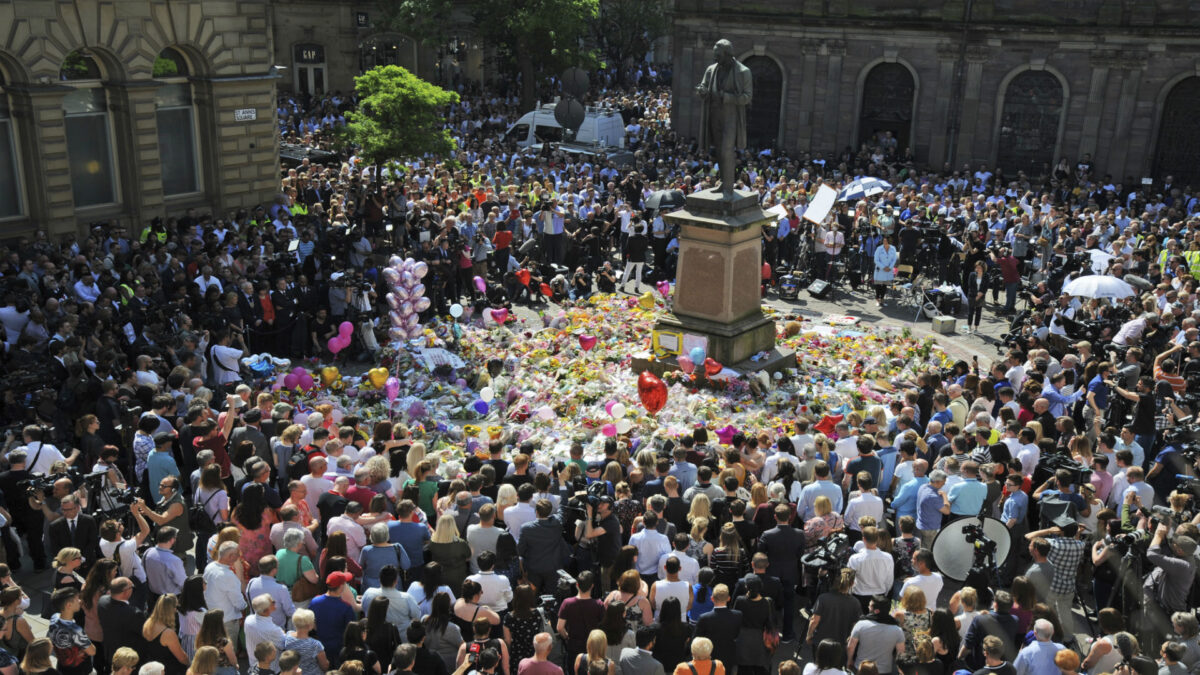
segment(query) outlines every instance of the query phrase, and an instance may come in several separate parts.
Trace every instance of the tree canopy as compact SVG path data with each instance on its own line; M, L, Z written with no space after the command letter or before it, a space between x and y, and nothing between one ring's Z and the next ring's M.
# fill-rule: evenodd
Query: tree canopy
M448 157L454 152L455 146L450 131L444 128L444 107L460 101L457 93L443 89L419 78L400 66L390 65L374 68L355 78L355 89L359 99L358 111L347 112L346 139L360 147L359 154L373 164L424 156Z

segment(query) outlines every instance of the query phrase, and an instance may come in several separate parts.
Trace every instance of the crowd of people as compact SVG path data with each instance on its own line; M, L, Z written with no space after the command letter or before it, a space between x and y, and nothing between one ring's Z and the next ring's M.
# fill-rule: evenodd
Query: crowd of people
M657 190L692 191L712 184L715 173L703 149L671 130L667 88L603 92L603 101L622 111L635 164L626 168L558 152L530 157L501 138L520 110L511 92L465 86L446 119L458 142L458 165L412 162L402 174L366 166L355 156L288 168L274 203L227 214L193 211L129 228L111 223L54 243L43 232L5 247L0 314L5 346L3 504L5 567L0 567L0 673L195 675L474 673L609 675L804 673L1180 674L1200 672L1200 630L1194 613L1197 527L1191 418L1200 371L1197 198L1169 178L1152 186L1094 176L1089 160L1007 177L998 169L923 169L889 139L835 156L747 153L740 177L766 207L788 207L762 240L769 285L787 268L877 285L881 303L892 265L926 265L965 289L975 326L989 290L1012 312L1024 287L1029 308L996 363L925 372L878 404L834 420L796 416L785 430L747 430L723 444L704 427L664 443L618 435L591 456L583 438L550 467L534 461L535 448L507 428L455 475L445 475L420 429L321 409L302 416L241 365L248 354L373 365L388 328L381 267L393 252L425 261L431 314L452 305L564 304L673 275L674 235L659 211L642 207ZM982 516L1001 522L1008 544L990 573L960 583L939 573L934 540L955 520ZM281 133L287 142L327 148L354 96L280 98ZM1105 275L1146 279L1149 289L1122 302L1085 301L1060 294L1067 277L1092 266L1091 249L1106 253ZM819 184L839 186L861 173L888 179L895 190L847 206L815 228L800 219ZM344 320L356 325L352 346L335 356L326 346ZM51 588L20 586L13 573L52 567ZM49 621L44 637L33 634L31 595ZM862 255L843 270L848 242Z

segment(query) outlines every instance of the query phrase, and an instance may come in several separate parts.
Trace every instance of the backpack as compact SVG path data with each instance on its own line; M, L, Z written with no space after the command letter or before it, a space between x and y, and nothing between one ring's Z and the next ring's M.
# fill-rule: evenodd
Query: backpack
M294 446L287 462L287 474L290 480L299 480L309 472L308 460L309 456L306 450L298 444Z
M206 507L209 502L215 497L216 491L201 503L196 503L189 507L188 514L188 520L190 528L196 532L206 532L211 533L217 531L217 527L211 515L207 512Z

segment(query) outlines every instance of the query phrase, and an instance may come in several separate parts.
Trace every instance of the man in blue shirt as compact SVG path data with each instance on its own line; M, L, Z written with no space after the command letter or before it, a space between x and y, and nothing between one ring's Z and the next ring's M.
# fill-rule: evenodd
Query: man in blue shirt
M802 517L802 522L806 522L815 515L815 502L818 496L827 496L832 503L834 512L841 513L843 509L843 497L841 488L832 482L830 478L830 469L829 464L823 461L818 461L814 467L814 475L816 480L803 489L797 507L797 512Z
M948 499L941 491L946 481L946 473L940 470L934 470L930 476L928 483L919 487L917 497L916 525L922 542L932 542L941 528L942 516L950 513L950 505Z
M953 414L948 410L949 402L949 398L947 394L939 392L933 398L933 413L930 419L939 423L943 426L953 420Z
M859 455L848 462L845 469L842 487L849 491L853 486L853 479L860 471L864 471L871 475L872 485L880 485L880 475L882 471L882 460L874 453L875 441L872 435L859 435L856 442Z
M1085 390L1078 387L1070 396L1062 395L1061 389L1065 383L1065 373L1060 371L1051 377L1043 388L1041 396L1050 403L1049 413L1055 417L1064 416L1065 411L1069 411L1075 402L1081 398Z
M171 433L159 432L154 435L155 452L151 453L147 459L147 468L151 485L158 485L161 480L168 476L180 477L180 471L171 452L171 445L175 437Z
M1053 498L1064 501L1069 501L1075 505L1077 515L1085 517L1090 515L1091 509L1082 496L1074 492L1071 480L1071 472L1065 469L1058 469L1053 477L1049 479L1033 493L1033 497L1041 501Z
M1001 510L1001 520L1009 530L1011 541L1018 542L1024 541L1024 535L1027 531L1027 520L1029 497L1022 491L1023 477L1019 474L1009 474L1006 479L1006 490L1008 494L1004 499ZM1008 555L1001 565L1001 579L1007 581L1011 579L1009 573L1018 553L1018 546L1011 546Z
M688 450L683 447L676 447L673 452L674 463L667 474L675 476L679 483L680 491L683 492L695 484L697 476L697 470L696 466L687 461Z
M388 522L389 543L400 544L409 557L413 569L420 569L424 564L423 546L431 539L429 528L423 523L411 522L411 517L416 507L412 500L401 500L397 506L397 520Z
M950 488L948 495L948 501L951 515L960 517L979 515L987 495L987 488L979 479L979 464L974 461L965 461L961 467L961 474L964 479Z

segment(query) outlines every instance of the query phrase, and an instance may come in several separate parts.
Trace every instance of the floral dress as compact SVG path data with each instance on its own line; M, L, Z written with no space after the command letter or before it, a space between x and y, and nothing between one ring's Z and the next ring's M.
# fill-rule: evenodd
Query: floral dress
M622 534L622 541L627 543L632 529L635 518L641 515L644 510L642 503L638 500L630 498L622 498L613 505L614 511L621 526Z
M928 636L930 632L932 615L932 611L926 609L924 612L914 613L905 612L902 627L905 638L905 652L911 654L915 654L915 639L919 636Z
M835 530L843 528L844 522L841 514L831 512L822 516L815 516L807 521L804 526L804 539L806 543L806 551L812 551L821 546L822 540Z
M921 547L921 542L919 538L915 537L908 538L896 537L893 540L893 556L897 563L899 573L905 577L914 575L915 571L912 567L912 554Z
M523 619L519 618L513 613L508 613L504 618L504 626L508 628L513 639L509 645L510 653L510 663L520 663L522 659L534 656L533 639L540 629L542 624L541 615L535 611L527 618Z
M278 522L272 509L264 510L260 527L256 530L248 529L235 519L233 521L241 534L240 543L241 558L245 561L248 577L258 576L258 562L263 556L275 554L275 549L270 540L269 534L272 525Z

